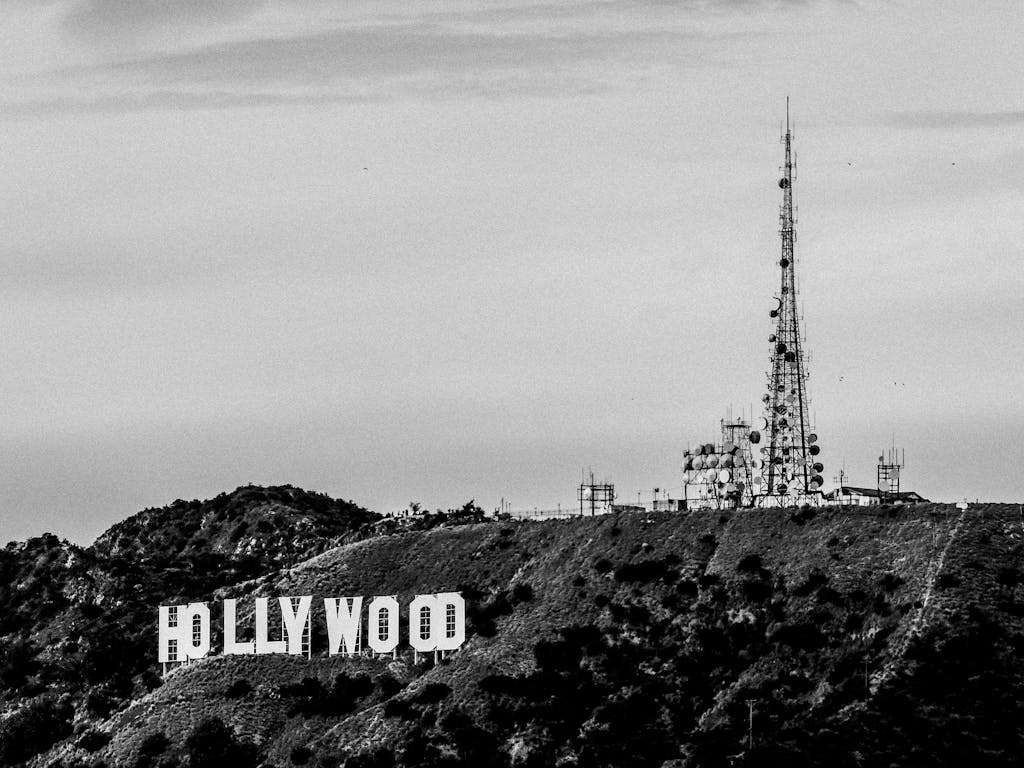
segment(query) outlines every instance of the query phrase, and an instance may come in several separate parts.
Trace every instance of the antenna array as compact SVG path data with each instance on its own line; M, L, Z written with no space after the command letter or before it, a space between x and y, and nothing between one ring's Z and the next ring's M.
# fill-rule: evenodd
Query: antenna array
M816 436L811 430L806 382L807 374L798 310L794 244L795 240L793 194L794 164L787 98L786 130L782 140L785 146L785 163L779 185L784 195L780 213L781 256L779 260L780 285L771 314L775 327L768 339L771 345L770 368L767 378L767 393L762 397L766 412L761 424L764 430L763 463L760 476L754 479L755 495L759 503L768 506L780 506L804 502L819 503L823 466L816 458L820 451ZM762 437L757 430L750 434L751 443L759 443Z

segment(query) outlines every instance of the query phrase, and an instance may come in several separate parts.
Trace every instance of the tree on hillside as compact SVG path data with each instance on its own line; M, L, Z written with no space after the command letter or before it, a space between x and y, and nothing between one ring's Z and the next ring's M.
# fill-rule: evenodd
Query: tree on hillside
M186 739L185 746L190 768L251 768L259 762L254 744L239 741L232 730L219 717L210 717L202 721L194 728Z

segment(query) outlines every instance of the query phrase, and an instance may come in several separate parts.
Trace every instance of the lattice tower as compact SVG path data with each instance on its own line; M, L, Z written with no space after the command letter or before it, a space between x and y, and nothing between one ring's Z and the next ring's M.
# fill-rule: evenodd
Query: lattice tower
M816 500L821 483L821 467L816 458L819 448L811 431L806 381L807 372L798 310L794 244L795 240L793 194L794 166L788 104L787 100L786 130L782 140L785 146L785 164L779 185L783 192L783 201L780 210L780 227L781 245L779 294L775 296L777 307L770 312L775 324L774 332L769 336L771 351L767 393L763 398L766 408L764 457L760 494L762 503L788 504Z

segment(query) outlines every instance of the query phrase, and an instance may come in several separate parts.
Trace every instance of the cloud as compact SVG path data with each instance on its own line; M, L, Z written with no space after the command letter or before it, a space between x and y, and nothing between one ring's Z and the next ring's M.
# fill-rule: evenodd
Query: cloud
M891 126L907 128L945 129L952 128L1019 125L1024 124L1024 110L1009 110L1005 111L963 111L959 112L943 111L892 112L885 116L885 122Z
M157 33L173 32L238 21L247 17L264 5L266 0L84 0L72 6L63 17L62 26L64 31L74 37L92 42L113 40L132 41Z
M377 97L342 93L323 93L319 94L210 91L202 92L167 90L127 93L80 97L57 97L20 101L0 101L0 121L74 114L111 114L168 110L183 111L284 106L308 106L313 107L344 103L364 103L383 100Z
M426 74L445 75L518 70L540 71L563 65L640 58L643 52L657 46L670 55L700 37L694 34L664 30L639 29L616 32L554 35L533 33L494 34L452 31L444 28L415 25L395 25L337 29L315 34L215 44L180 53L153 56L89 69L98 74L118 73L142 78L147 82L169 82L257 84L276 83L309 84L324 83L340 78L398 78Z

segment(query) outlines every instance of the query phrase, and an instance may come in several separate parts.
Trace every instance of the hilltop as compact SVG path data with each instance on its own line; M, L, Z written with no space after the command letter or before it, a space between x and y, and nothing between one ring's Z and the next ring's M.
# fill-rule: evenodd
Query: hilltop
M247 486L206 501L177 501L163 508L145 510L110 528L90 547L80 547L49 534L8 544L0 553L0 764L15 764L100 721L161 684L152 660L154 608L161 602L208 599L218 589L272 573L344 543L374 535L379 516L355 504L287 486L265 488Z
M215 596L398 594L403 601L414 593L459 588L469 601L468 642L441 664L371 658L211 657L171 673L100 717L80 720L37 764L175 766L206 752L235 755L244 764L335 766L493 765L658 766L790 765L815 766L1015 765L1024 743L1023 671L1015 658L1024 649L1023 526L1017 505L974 505L966 510L934 504L913 507L735 511L615 516L534 523L493 522L382 535L344 544L256 580L223 585ZM140 626L151 671L155 669L155 627L151 609ZM750 706L754 712L753 747L748 746Z

